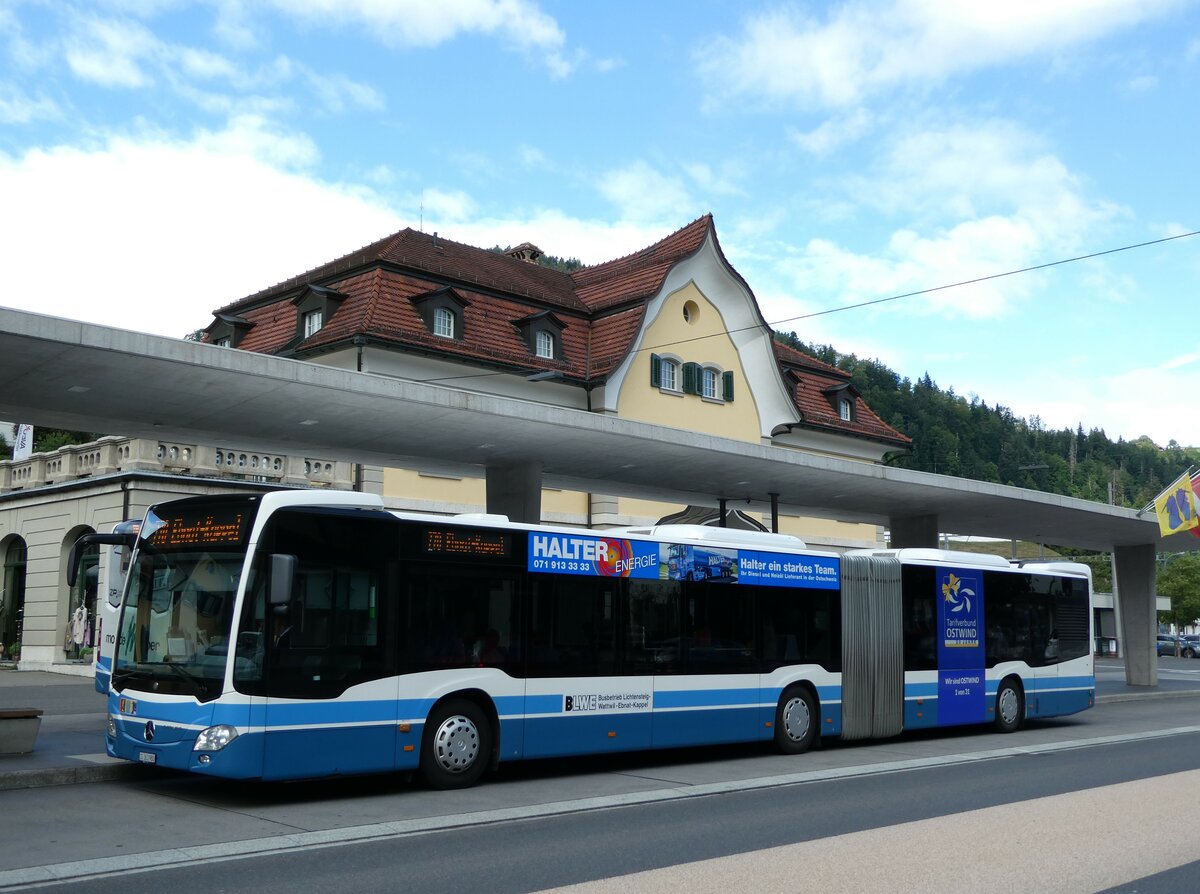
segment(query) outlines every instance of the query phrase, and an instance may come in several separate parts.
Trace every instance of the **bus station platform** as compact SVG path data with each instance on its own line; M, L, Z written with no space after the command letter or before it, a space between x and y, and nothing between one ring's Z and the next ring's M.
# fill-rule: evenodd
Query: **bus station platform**
M34 708L43 712L33 751L25 754L0 754L0 791L36 787L143 778L147 768L129 762L110 758L103 752L106 716L104 696L95 691L91 678L50 672L0 669L0 709ZM1200 697L1200 659L1159 658L1159 681L1157 687L1134 687L1126 684L1123 662L1118 658L1096 658L1097 704L1130 700Z

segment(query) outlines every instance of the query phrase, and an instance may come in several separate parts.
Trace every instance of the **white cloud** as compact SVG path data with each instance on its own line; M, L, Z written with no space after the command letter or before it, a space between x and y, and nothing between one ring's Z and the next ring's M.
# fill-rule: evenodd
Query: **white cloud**
M809 153L818 156L825 156L847 144L854 143L871 131L875 124L873 116L864 108L856 108L846 115L833 118L824 122L812 131L803 132L790 128L789 135L793 142Z
M527 0L441 0L437 4L421 0L275 0L274 5L281 14L328 26L343 26L350 23L366 29L368 34L387 45L414 47L434 47L451 40L463 33L475 32L497 36L518 49L542 55L543 61L556 78L569 74L574 65L562 55L566 37L555 19Z
M474 246L516 245L526 241L534 243L546 253L560 257L574 257L589 265L616 259L639 250L667 236L680 226L677 221L669 225L623 221L613 222L606 220L573 218L553 209L541 209L519 218L480 217L469 220L430 223L430 217L426 217L425 232L436 230L448 238Z
M702 189L709 194L723 196L744 196L745 192L739 184L747 176L741 164L730 162L721 163L716 171L709 164L697 162L681 164L683 171Z
M680 178L664 174L640 160L622 168L609 171L602 176L599 186L600 193L618 207L622 218L639 223L673 220L698 216L685 210L693 207L693 203L685 185Z
M854 105L879 92L915 84L929 84L1034 55L1082 45L1162 15L1180 6L1179 0L1019 0L1003 3L929 2L925 0L896 0L881 4L850 2L831 7L823 19L809 14L801 7L787 6L755 14L745 20L740 36L716 38L698 51L698 65L718 96L754 95L814 107L844 107Z
M866 173L850 177L841 185L861 217L896 222L885 242L863 254L826 239L813 239L799 255L783 258L778 266L799 293L822 295L827 306L858 303L983 278L1059 260L1078 252L1120 212L1111 204L1089 198L1077 177L1035 138L1005 121L989 121L897 134L884 153ZM1038 274L1024 274L931 293L904 302L905 311L980 318L1003 316L1044 281ZM1111 287L1117 295L1125 289L1104 279L1104 267L1094 267L1095 287Z
M1126 85L1126 90L1131 93L1143 93L1148 92L1158 87L1159 83L1159 78L1154 75L1142 75L1130 79Z
M15 86L10 84L0 83L0 123L9 124L25 124L40 120L50 120L60 118L62 114L57 104L52 100L43 96L32 98Z
M153 81L143 66L159 54L162 45L150 31L138 22L94 19L80 22L66 42L66 58L69 66L77 77L107 87L139 88L147 86Z
M277 160L305 156L304 138L278 133L276 141L294 147L282 152L270 148L271 136L257 122L238 122L220 133L203 133L190 140L114 137L95 149L60 146L15 157L0 155L0 194L5 196L6 215L0 216L0 244L23 263L12 267L3 304L25 310L179 337L210 322L212 310L362 246L400 227L399 219L367 192L280 169Z
M1179 412L1179 394L1195 394L1200 387L1200 355L1192 354L1165 360L1158 364L1108 373L1102 364L1093 363L1083 370L1072 368L1060 371L1051 366L1038 366L1025 373L1019 365L1007 371L1005 378L987 384L992 403L999 401L1027 419L1037 414L1050 429L1103 427L1110 439L1121 437L1131 441L1145 434L1162 447L1173 439L1184 445L1200 445L1200 415Z

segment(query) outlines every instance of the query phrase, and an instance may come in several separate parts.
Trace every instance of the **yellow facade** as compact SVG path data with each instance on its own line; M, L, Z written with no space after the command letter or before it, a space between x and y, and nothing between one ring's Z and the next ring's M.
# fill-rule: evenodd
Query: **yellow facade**
M657 316L646 329L641 344L645 346L636 356L630 374L625 377L616 405L620 417L756 443L760 441L759 415L738 351L729 336L726 324L719 311L692 282L666 298ZM683 394L679 382L673 390L651 387L651 359L653 353L678 364L692 362L724 372L733 372L735 398L729 402L704 398L695 394Z

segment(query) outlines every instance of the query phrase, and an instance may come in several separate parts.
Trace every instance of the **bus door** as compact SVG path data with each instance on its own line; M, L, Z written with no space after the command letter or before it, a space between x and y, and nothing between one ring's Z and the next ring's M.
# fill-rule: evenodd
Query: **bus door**
M681 600L682 627L659 639L667 644L655 657L653 745L657 748L753 740L759 728L759 677L755 646L754 592L751 588L737 586L732 571L736 566L735 550L696 550L695 554L706 553L699 565L708 570L683 577L672 597Z
M984 723L988 720L986 682L984 574L982 570L939 566L936 569L937 635L938 678L937 683L937 708L938 726Z
M357 539L357 550L342 542L318 556L295 556L289 599L272 605L268 598L256 634L261 638L265 661L264 755L263 778L316 776L387 771L394 769L398 715L398 680L386 656L385 634L386 610L380 597L384 582L384 553L369 541L373 532L362 525L346 523L319 532L333 537ZM287 543L289 520L280 518L276 542ZM312 517L297 516L293 522L299 528L317 524Z
M643 749L651 746L654 652L644 616L630 614L629 587L644 583L595 572L594 559L584 570L566 574L534 573L531 577L524 733L524 756L543 757ZM529 566L535 573L544 570L532 557ZM559 535L537 535L548 539L569 540Z

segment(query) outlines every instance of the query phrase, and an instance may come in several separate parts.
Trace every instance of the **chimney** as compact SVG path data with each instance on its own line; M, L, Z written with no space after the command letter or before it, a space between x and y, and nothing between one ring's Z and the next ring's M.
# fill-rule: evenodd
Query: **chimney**
M505 252L506 256L529 263L536 263L543 253L538 247L529 242L525 242Z

